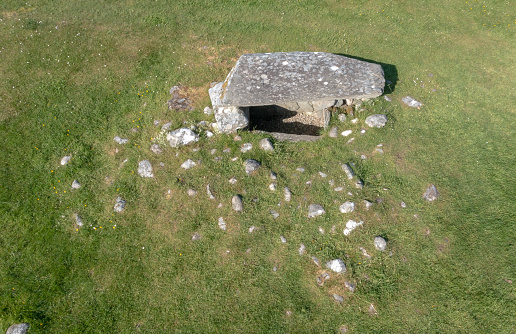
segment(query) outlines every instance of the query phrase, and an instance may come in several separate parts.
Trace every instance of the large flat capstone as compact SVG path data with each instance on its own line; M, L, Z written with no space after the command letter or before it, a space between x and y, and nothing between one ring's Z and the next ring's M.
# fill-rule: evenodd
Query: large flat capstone
M382 95L385 82L383 70L380 65L333 54L320 52L280 52L278 53L252 54L242 55L223 83L217 88L212 97L212 101L219 106L236 106L241 107L275 105L294 102L373 98Z

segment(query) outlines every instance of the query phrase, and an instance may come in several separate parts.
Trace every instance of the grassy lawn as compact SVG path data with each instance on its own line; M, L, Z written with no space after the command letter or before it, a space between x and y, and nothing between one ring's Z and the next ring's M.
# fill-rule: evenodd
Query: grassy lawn
M171 332L334 333L346 328L348 333L516 333L516 227L516 88L516 4L502 0L449 1L225 0L123 1L1 0L0 9L0 332L19 322L31 323L30 333L167 333ZM151 153L150 145L159 141L160 126L170 121L173 129L214 119L202 112L210 103L207 91L213 81L222 81L242 53L319 50L384 63L390 102L381 97L365 103L356 123L331 121L340 131L353 129L354 143L342 136L303 143L276 142L273 153L260 150L257 143L267 135L241 132L242 142L228 135L204 136L196 144L176 149L164 146L163 155ZM169 88L175 85L187 86L195 111L168 111ZM366 185L361 191L353 188L340 167L349 162ZM367 115L385 113L390 119L383 129L370 129L363 124ZM340 275L327 271L324 264L334 258L343 258L348 272ZM137 173L138 161L149 159L155 178L140 178ZM252 177L245 174L243 163L247 158L262 161L262 167ZM442 196L435 202L424 202L421 194L434 183ZM323 204L326 214L308 220L308 204ZM347 237L342 232L348 218L365 222ZM231 209L231 197L242 194L245 210L239 214ZM420 110L407 107L400 100L409 95L425 104ZM352 214L339 213L339 206L350 199L358 205ZM374 249L374 236L383 236L388 242L385 253ZM120 214L112 210L118 195L128 202ZM179 166L188 159L203 162L188 171ZM271 170L278 175L276 192L269 191ZM326 270L332 277L320 287L315 279ZM291 203L282 199L285 185L293 191ZM115 135L130 139L124 146L112 141ZM252 151L240 153L241 144L253 143ZM226 232L217 227L219 216L228 224ZM211 201L205 191L208 183L216 198ZM85 226L75 226L74 213L81 217ZM62 156L72 156L70 164L60 166ZM347 281L357 285L353 293L344 286ZM81 182L82 188L71 190L73 180ZM297 254L301 243L306 246L306 255ZM196 197L187 196L187 189L197 189ZM333 293L345 298L342 304L334 300ZM366 211L363 199L375 203ZM275 210L281 215L275 220L268 211ZM315 265L310 256L316 256L322 266ZM379 143L385 153L374 152ZM191 240L196 231L202 239Z

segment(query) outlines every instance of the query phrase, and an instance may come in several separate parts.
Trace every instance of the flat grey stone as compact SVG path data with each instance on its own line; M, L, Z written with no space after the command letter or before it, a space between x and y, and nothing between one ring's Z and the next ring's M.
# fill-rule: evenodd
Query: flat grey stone
M402 208L406 208L406 203L402 201L400 204L400 205Z
M344 122L346 121L346 114L341 113L341 114L338 115L338 117L339 121L343 123Z
M344 298L342 296L335 294L333 294L333 298L336 299L334 300L340 303L343 303L344 302Z
M137 171L140 176L143 177L151 178L154 177L152 167L149 161L148 160L144 160L139 162Z
M223 217L219 217L218 220L218 225L220 229L225 230L226 230L226 224L224 220L223 221Z
M306 251L306 248L304 244L302 243L301 243L299 248L298 251L299 255L304 255Z
M277 175L275 173L271 171L270 174L271 175L269 175L272 180L276 180L277 179Z
M275 139L279 141L299 142L308 141L306 142L316 141L322 138L322 136L302 135L296 134L292 134L277 132L269 132L268 134L272 135Z
M318 259L316 258L318 257L312 256L311 257L312 260L316 266L320 267L320 263Z
M117 212L122 212L125 208L127 202L121 197L119 195L116 200L116 202L114 206L114 211Z
M249 124L249 108L246 107L228 106L221 107L215 107L215 119L217 123L217 128L219 132L224 133L234 133L238 130L247 128Z
M423 104L420 102L409 96L407 96L402 98L402 102L411 107L419 109L421 108Z
M333 138L337 138L338 136L338 127L334 126L329 130L328 135L329 137Z
M290 202L292 197L292 193L289 187L285 187L284 190L284 195L285 201Z
M20 324L11 325L7 330L6 334L26 334L28 331L30 327L30 324L28 323L18 323Z
M236 195L232 197L232 207L234 211L238 212L242 212L243 210L243 203L242 198L240 195Z
M308 217L311 218L319 216L324 214L325 212L324 208L319 204L310 204L308 208Z
M72 183L71 188L73 189L77 189L81 188L81 184L77 181L79 180L74 180Z
M380 65L369 63L338 55L319 52L279 52L281 53L245 54L241 56L222 85L212 88L212 102L225 106L260 106L291 102L306 101L335 100L350 98L373 98L382 95L385 82L383 71Z
M339 273L345 273L346 271L346 267L342 259L335 259L326 263L326 267L334 272Z
M346 235L348 235L355 229L359 226L363 224L363 221L355 222L357 221L352 220L348 220L346 223L345 229L343 230L343 234Z
M350 213L354 211L355 207L355 203L350 201L348 201L344 203L339 207L340 212L343 213Z
M351 292L353 293L354 292L356 288L356 284L354 284L348 281L345 281L344 284L347 289Z
M167 139L171 147L177 147L190 144L199 140L199 136L194 132L190 129L186 128L182 128L172 131L167 134Z
M158 126L161 121L159 120L154 120L153 122L154 126Z
M81 217L76 213L74 213L73 216L74 219L76 224L78 227L82 227L83 226L83 222Z
M271 183L270 185L269 183L269 189L272 191L276 191L276 185L275 183Z
M387 102L391 102L392 100L389 96L385 95L384 94L384 98Z
M348 179L350 180L354 178L355 174L352 168L349 164L346 163L342 165L342 169L345 173Z
M213 114L213 110L208 106L206 107L205 107L203 111L205 113L203 114L209 115Z
M191 197L195 196L197 193L197 191L193 189L188 189L187 191L187 195Z
M250 227L249 227L248 231L249 233L253 233L257 228L253 225Z
M195 232L192 237L191 240L196 241L201 239L201 235L197 232Z
M251 143L245 143L241 145L240 151L243 153L245 153L251 150L252 150L253 146Z
M374 127L379 128L384 127L387 121L388 120L386 115L382 114L374 114L376 115L372 115L368 116L365 120L365 123L370 127Z
M248 174L252 174L253 173L260 168L261 164L259 161L251 159L247 159L244 164L246 173Z
M129 140L130 139L124 138L122 138L118 136L115 136L114 139L115 142L119 144L126 144Z
M287 243L287 239L283 236L280 236L280 239L282 243Z
M196 166L197 164L193 161L194 160L188 159L182 163L180 167L186 170L190 169Z
M366 258L370 259L371 257L371 255L369 255L366 249L362 247L359 247L359 249L362 253L362 255Z
M61 159L60 164L64 166L64 165L68 164L71 160L71 156L65 156Z
M210 184L208 184L206 188L207 192L207 194L210 200L216 199L215 198L215 197L212 192L211 189Z
M374 245L376 249L380 251L384 251L386 249L387 243L385 239L379 236L376 236L374 240Z
M272 215L274 219L278 218L280 215L277 211L273 210L270 210L270 214Z
M349 136L352 132L352 130L346 130L342 132L341 135L345 137Z
M440 194L435 186L436 185L431 184L427 189L425 193L423 194L423 198L428 201L432 201L437 200Z
M161 130L165 131L170 129L172 125L172 122L168 122L164 124L161 128Z
M262 150L269 151L274 151L274 148L272 143L270 139L268 138L264 138L259 141L259 146Z
M208 91L212 105L214 109L222 105L222 100L221 102L220 97L222 90L223 82L219 82L217 83L213 83L213 85Z
M150 149L153 153L158 154L164 153L163 152L163 151L161 147L160 148L159 144L152 144L150 147Z
M367 200L364 200L363 202L366 210L368 210L372 207L373 203Z

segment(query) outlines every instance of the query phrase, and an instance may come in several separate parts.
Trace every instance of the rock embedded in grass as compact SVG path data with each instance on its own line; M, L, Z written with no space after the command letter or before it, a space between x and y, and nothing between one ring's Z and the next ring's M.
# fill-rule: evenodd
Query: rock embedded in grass
M275 219L279 217L280 215L277 211L273 210L271 210L269 211L273 218Z
M302 243L301 243L299 248L298 251L299 255L304 255L306 251L306 248L304 244Z
M422 103L409 96L407 96L402 98L402 102L408 106L411 107L419 109L424 105Z
M354 171L348 163L346 163L342 165L342 169L345 173L348 179L351 180L355 175Z
M191 197L195 196L197 193L197 191L193 189L188 189L187 191L187 195Z
M329 137L333 138L337 138L338 136L338 127L336 126L334 126L329 130L328 135Z
M262 150L269 151L274 151L274 148L272 143L270 139L268 138L264 138L259 141L259 146Z
M350 213L354 211L355 207L355 203L350 201L348 201L344 203L339 207L340 212L343 213Z
M374 245L376 249L380 251L384 251L386 249L387 243L385 239L382 237L378 236L374 238Z
M292 193L289 187L285 187L284 190L284 195L285 201L290 202L292 197Z
M435 185L431 184L427 189L423 195L423 198L428 201L433 201L438 199L440 195Z
M73 189L77 189L81 188L81 184L77 181L79 180L74 180L72 183L71 188Z
M280 239L282 243L287 243L287 239L283 236L280 236Z
M218 220L218 224L219 228L225 231L226 229L226 224L223 218L224 217L219 217Z
M366 125L370 126L368 127L372 127L379 128L384 127L388 120L387 116L383 114L374 114L376 115L371 115L366 118L365 121Z
M196 241L201 239L201 235L197 232L195 232L192 237L191 239L192 241Z
M76 224L78 227L82 227L83 226L83 222L81 217L76 213L74 213L73 216L74 219Z
M18 323L20 324L16 324L12 325L7 329L6 334L24 334L28 333L29 327L30 329L30 324L28 323Z
M363 224L363 221L357 222L353 220L348 220L346 224L346 226L344 230L343 231L344 235L348 235L355 229L359 226Z
M261 165L261 164L259 161L251 159L247 159L244 164L245 168L245 172L249 175L253 173L259 169Z
M151 164L148 160L144 160L139 162L137 171L140 176L143 177L150 178L154 177L152 168Z
M310 204L308 208L308 218L312 218L315 217L322 215L326 212L325 211L322 205L318 204Z
M159 144L152 144L150 147L150 149L153 153L158 154L164 153L163 152L163 151L161 147L160 148Z
M338 115L338 117L339 121L343 123L346 122L346 114L342 113Z
M68 164L71 160L71 156L65 156L61 159L60 164L64 166L64 165Z
M326 267L334 272L338 273L342 273L342 274L346 272L346 267L342 259L338 258L339 259L334 259L326 263Z
M345 137L349 136L352 132L352 130L346 130L342 132L341 135Z
M124 138L119 137L121 136L115 136L114 139L115 142L119 144L126 144L129 140L130 139Z
M181 128L176 130L172 131L167 134L167 139L171 147L177 147L190 144L199 140L199 135L190 129L186 128Z
M237 212L242 212L243 210L243 204L242 197L239 195L234 195L232 198L232 209Z
M344 298L342 296L335 294L333 294L333 297L336 302L342 303L344 302Z
M188 159L182 163L180 167L186 170L190 169L196 166L197 164L193 161L194 160Z
M354 293L356 286L356 285L348 281L346 281L345 280L344 285L351 293Z
M122 197L118 196L116 200L116 202L114 206L114 211L117 212L123 212L121 211L125 210L126 203L127 203Z
M215 197L212 192L211 189L210 184L208 184L206 188L207 192L207 194L210 200L216 199L215 198Z
M243 153L245 153L249 151L253 148L253 145L250 143L245 143L241 145L240 151Z

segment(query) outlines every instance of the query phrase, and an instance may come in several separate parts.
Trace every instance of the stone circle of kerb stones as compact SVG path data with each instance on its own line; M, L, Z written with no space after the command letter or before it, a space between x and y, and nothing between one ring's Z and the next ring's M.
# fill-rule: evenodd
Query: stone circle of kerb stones
M366 62L338 55L321 52L278 52L280 53L250 54L243 54L228 75L225 81L217 83L208 90L213 107L218 131L225 133L231 133L248 126L251 115L249 107L262 106L274 106L288 110L315 114L327 122L329 118L328 107L341 107L346 99L366 99L378 97L383 94L385 82L383 69L380 65Z

